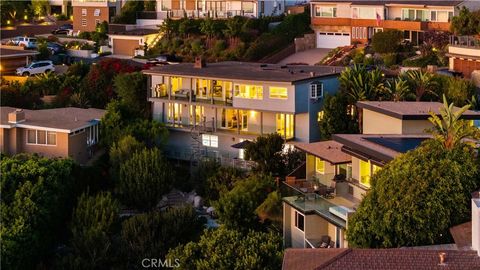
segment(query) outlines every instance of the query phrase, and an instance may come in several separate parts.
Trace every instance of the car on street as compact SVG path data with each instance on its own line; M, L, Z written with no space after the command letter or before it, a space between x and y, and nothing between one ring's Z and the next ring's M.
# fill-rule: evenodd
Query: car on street
M52 61L37 61L29 64L24 67L17 68L16 73L17 75L24 76L28 76L45 73L54 72L55 70L55 66L54 66Z
M19 36L12 38L11 41L14 45L29 48L37 48L37 39L34 37Z
M69 33L69 32L73 30L73 25L71 24L66 24L62 25L58 28L52 31L52 34L57 35L65 35Z
M59 43L53 42L47 42L47 49L52 53L50 54L55 55L61 53L65 51L65 46Z

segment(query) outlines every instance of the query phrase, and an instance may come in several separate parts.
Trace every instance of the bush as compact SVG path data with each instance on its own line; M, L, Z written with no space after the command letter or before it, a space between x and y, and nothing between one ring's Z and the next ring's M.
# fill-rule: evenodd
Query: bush
M424 68L428 66L429 65L442 65L441 60L440 62L439 57L435 54L429 54L429 55L412 59L405 59L402 63L403 66L410 67L420 67Z
M383 55L383 62L385 66L389 68L396 64L397 64L397 54L395 53L391 53Z
M63 14L56 15L56 19L60 21L68 21L69 19L69 17L65 14L61 13Z
M379 32L375 33L372 39L372 47L376 53L393 53L398 51L400 44L403 39L403 34L400 30L386 30L382 32Z
M84 31L82 32L77 36L81 39L91 40L91 32Z

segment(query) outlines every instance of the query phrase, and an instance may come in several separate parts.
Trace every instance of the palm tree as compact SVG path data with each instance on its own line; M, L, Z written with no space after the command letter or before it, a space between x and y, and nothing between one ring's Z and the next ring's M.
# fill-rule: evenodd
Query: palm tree
M459 109L454 109L454 104L452 103L449 105L444 94L443 96L443 106L440 110L441 118L431 111L429 121L433 124L433 128L426 130L430 133L439 141L441 142L445 149L449 150L454 148L466 138L479 139L480 137L480 130L465 120L460 120L461 115L470 108L470 105L466 105Z
M357 115L360 132L362 129L362 112L356 105L357 101L376 100L378 96L384 90L384 76L380 70L376 69L369 71L362 65L355 65L351 68L346 68L342 73L339 78L340 83L342 88L346 93L349 98L350 102L355 108L355 114Z
M393 81L387 81L385 89L385 92L390 96L392 101L398 102L399 101L403 101L413 96L414 96L411 92L407 82L406 80L399 78L401 79L396 79Z
M229 44L235 46L238 42L238 38L242 32L242 28L245 22L243 17L239 16L235 16L235 17L228 19L226 23L226 27L223 31L223 33L229 40Z
M409 82L415 90L416 98L416 102L420 101L423 96L427 93L430 93L435 94L434 90L437 85L437 83L434 78L433 74L426 72L415 70L413 71L409 71L406 73L406 77Z

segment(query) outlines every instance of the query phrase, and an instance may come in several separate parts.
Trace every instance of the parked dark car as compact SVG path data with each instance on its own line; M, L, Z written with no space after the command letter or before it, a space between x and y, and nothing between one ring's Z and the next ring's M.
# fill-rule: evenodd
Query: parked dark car
M53 42L47 42L47 47L53 56L54 55L59 54L59 53L63 53L65 50L64 46L61 44Z
M152 58L147 60L147 64L154 65L168 65L177 64L181 62L181 59L180 59L174 55L173 55L163 54L165 55L161 55L155 58Z
M66 35L71 30L73 30L73 25L71 24L65 24L63 25L62 25L58 28L52 31L52 34L57 35Z

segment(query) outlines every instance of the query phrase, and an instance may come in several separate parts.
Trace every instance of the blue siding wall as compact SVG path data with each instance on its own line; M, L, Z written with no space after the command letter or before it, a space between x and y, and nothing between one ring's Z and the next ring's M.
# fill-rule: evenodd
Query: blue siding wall
M310 99L310 83L314 81L319 81L323 83L324 91L324 95L333 95L339 91L339 84L338 77L334 76L329 77L321 78L318 79L306 81L296 85L295 108L296 113L309 113L309 123L295 123L300 126L301 124L302 128L308 129L309 137L309 142L314 142L320 140L320 135L319 126L317 120L318 116L318 112L322 110L323 106L324 98L319 99L315 100Z

